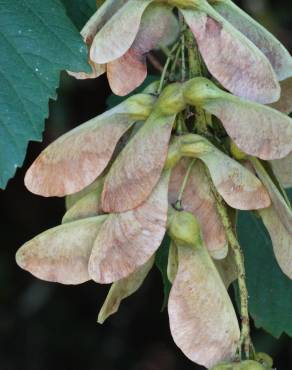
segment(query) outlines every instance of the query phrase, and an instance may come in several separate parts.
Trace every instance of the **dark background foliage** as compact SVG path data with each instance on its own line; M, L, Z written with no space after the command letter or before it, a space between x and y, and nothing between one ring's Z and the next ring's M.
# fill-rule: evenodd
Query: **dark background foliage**
M63 74L61 80L58 102L50 102L50 118L46 123L46 129L43 143L31 143L23 170L18 170L16 178L10 181L6 191L0 191L1 212L0 217L1 242L0 249L0 370L171 370L201 369L185 358L175 346L170 336L167 313L161 311L163 292L161 277L157 269L153 270L140 291L122 303L119 313L109 319L102 327L96 323L97 313L105 297L108 288L90 282L76 287L61 286L40 281L18 268L14 260L14 254L20 245L42 231L59 223L64 212L64 201L60 199L46 199L32 195L24 188L23 177L26 169L40 151L61 134L88 119L102 112L106 106L106 99L110 93L105 77L90 81L77 81ZM292 3L288 0L246 0L240 2L244 9L249 11L277 35L288 48L292 51ZM253 329L253 336L257 349L269 352L274 356L277 369L284 370L292 370L292 340L284 335L278 340L259 330Z

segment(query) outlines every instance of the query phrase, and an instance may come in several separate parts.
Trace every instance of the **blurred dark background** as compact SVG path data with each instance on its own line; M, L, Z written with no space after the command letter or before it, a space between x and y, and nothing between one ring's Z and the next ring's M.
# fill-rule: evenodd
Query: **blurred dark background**
M9 183L6 191L0 191L1 215L0 228L1 232L0 257L0 370L171 370L202 369L186 359L173 343L169 332L167 312L161 312L163 289L160 275L157 269L153 269L141 289L122 304L120 310L102 326L96 323L97 314L107 293L108 287L95 284L91 282L75 287L52 284L40 281L18 268L14 259L15 252L23 243L42 231L59 224L64 211L64 199L47 199L32 195L24 188L23 179L25 171L42 149L61 134L100 113L106 108L106 99L110 93L105 77L90 81L76 81L63 73L57 102L50 102L50 118L46 123L43 143L30 143L25 165ZM274 33L292 51L292 0L245 0L238 3ZM292 340L284 335L278 340L259 330L253 329L253 336L257 349L266 351L274 356L276 368L282 370L292 370Z

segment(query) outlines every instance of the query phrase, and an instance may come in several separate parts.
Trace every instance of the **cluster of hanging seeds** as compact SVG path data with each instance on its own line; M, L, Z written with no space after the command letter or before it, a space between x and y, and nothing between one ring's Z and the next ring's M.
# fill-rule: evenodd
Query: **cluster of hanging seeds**
M243 258L235 229L237 210L253 210L260 216L272 239L276 259L283 272L292 279L292 212L283 187L292 186L292 120L288 115L292 110L292 59L288 52L272 35L229 0L105 0L81 31L88 48L92 74L68 72L78 78L94 78L106 72L112 91L119 95L127 95L143 82L147 74L147 56L156 66L155 49L161 49L167 54L160 78L141 93L127 98L120 104L60 137L41 153L26 173L25 184L31 192L44 196L66 196L67 210L60 225L37 236L19 249L16 256L18 264L40 279L67 284L80 284L89 280L102 284L112 284L98 319L101 323L118 310L121 301L139 288L154 264L155 255L166 233L171 240L167 270L172 286L168 301L168 310L171 333L176 344L189 359L208 368L221 369L272 369L272 362L268 355L255 353L250 338L248 299ZM235 279L238 283L241 308L240 325L227 290Z

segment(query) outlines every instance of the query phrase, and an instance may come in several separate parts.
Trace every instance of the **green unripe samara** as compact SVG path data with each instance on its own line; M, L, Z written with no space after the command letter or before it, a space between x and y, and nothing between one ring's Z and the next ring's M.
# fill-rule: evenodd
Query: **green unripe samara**
M198 222L196 218L192 214L188 212L182 211L181 212L173 210L170 213L168 221L168 232L171 238L176 244L181 246L184 245L188 245L197 246L201 244L201 240L200 227Z
M167 86L162 92L157 102L155 109L156 112L161 115L175 115L185 109L186 103L185 103L182 91L183 91L183 85L180 83L174 83L172 84Z
M224 363L217 365L210 370L266 370L270 369L262 365L258 362L251 360L246 360L246 361L235 363Z
M242 160L246 159L247 155L239 149L237 145L232 141L231 140L230 147L230 151L233 157L238 160Z
M273 360L268 354L261 352L257 353L256 354L256 360L268 368L272 368L273 364Z

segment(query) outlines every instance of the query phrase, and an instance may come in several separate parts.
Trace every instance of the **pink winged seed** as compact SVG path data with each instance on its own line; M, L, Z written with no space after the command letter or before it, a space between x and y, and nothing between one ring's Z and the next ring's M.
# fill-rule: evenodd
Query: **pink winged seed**
M52 282L58 282L64 284L80 284L89 280L88 267L88 263L94 242L100 228L107 216L98 216L78 221L72 222L47 230L26 243L17 251L16 258L18 265L40 279Z
M91 120L87 124L76 129L62 136L46 148L35 161L26 173L25 179L25 183L28 189L33 193L45 196L62 196L76 192L88 185L104 170L112 155L116 144L125 131L130 127L133 122L129 121L128 117L123 116L115 117L115 124L108 124L108 117L103 121L101 117Z
M116 145L122 136L131 126L135 122L136 118L139 113L145 114L145 110L143 104L131 105L133 99L131 98L121 104L99 116L96 117L60 137L46 148L38 157L31 166L27 172L25 178L25 184L31 192L44 196L62 196L78 192L91 183L100 175L107 165L110 160ZM146 107L154 99L145 95L146 103Z
M290 204L285 200L283 195L268 174L265 169L261 162L256 159L251 157L249 162L252 163L253 168L257 175L264 185L268 192L272 202L273 207L277 214L280 220L286 228L288 232L292 234L292 210Z
M191 213L198 219L201 227L204 241L210 253L214 258L219 259L225 258L228 251L228 247L225 233L216 209L215 200L208 185L208 181L204 172L203 164L197 161L192 167L189 179L184 190L182 200L182 209ZM177 200L179 192L186 174L187 169L190 165L191 161L187 159L182 159L172 171L169 187L169 200L171 204L174 204Z
M235 356L237 346L240 335L238 323L234 309L223 283L207 251L203 246L192 247L182 246L178 246L179 265L177 274L172 287L169 298L168 309L171 333L176 344L190 360L209 368L220 362L232 360Z
M220 1L215 1L213 5L216 10L237 29L256 45L265 55L270 62L280 82L292 76L292 59L290 54L284 46L264 27L257 22L241 9L233 2L229 0L218 0Z
M271 203L269 195L267 191L263 185L255 175L241 165L241 164L222 152L205 139L206 149L209 145L209 149L196 155L202 160L209 170L211 178L217 190L226 202L229 205L233 208L243 210L254 210L268 207ZM182 152L187 151L187 147L182 146Z
M243 152L260 158L266 160L279 159L288 155L292 150L292 119L286 115L270 107L266 106L234 96L220 89L208 79L199 77L191 80L184 84L184 97L189 104L199 105L208 112L219 118L230 137Z
M91 45L96 34L110 19L128 0L106 0L97 10L92 16L81 30L81 35L86 43L86 44Z
M242 151L246 153L260 158L266 160L278 159L287 156L292 150L292 119L285 115L269 107L246 101L233 97L229 94L225 94L225 97L207 101L203 106L206 110L219 118L222 122L228 134Z
M286 114L290 114L292 111L292 78L288 78L290 79L285 80L280 83L281 87L281 96L279 100L271 105L271 107L281 112Z
M144 81L147 76L146 56L142 55L132 47L127 53L118 59L107 64L107 76L111 89L115 94L120 96L124 96L128 94L136 88Z
M263 222L269 233L272 241L274 253L277 261L282 271L292 280L292 234L287 231L274 208L275 207L271 207L260 211L260 215L263 221Z
M262 103L271 103L277 101L280 96L280 88L275 74L269 62L263 54L245 37L235 29L217 13L213 9L211 17L204 12L193 10L181 10L187 23L191 29L196 39L200 51L209 71L223 86L234 94L248 99Z
M134 42L128 51L121 57L107 64L107 76L112 90L116 95L124 96L128 94L141 84L147 76L146 54L151 50L155 48L160 44L168 44L174 41L177 35L177 21L169 7L158 4L151 4L145 11L142 18L139 30Z
M108 294L104 303L99 313L98 318L98 322L102 324L108 317L117 312L122 301L124 299L128 297L137 291L143 283L149 272L153 266L155 260L154 255L143 265L127 277L116 282L112 284Z
M103 225L95 241L91 256L89 262L89 274L94 281L101 283L111 283L127 277L145 263L153 255L160 245L165 233L166 227L168 204L167 195L168 191L169 173L165 173L154 190L149 198L140 206L130 211L116 214L111 214Z
M275 160L270 163L272 163L272 167L275 174L279 180L282 185L287 188L292 187L292 151L288 156L279 160Z
M89 49L96 34L105 24L121 6L123 6L127 0L108 0L103 3L87 22L81 31L81 35L84 41L87 45ZM78 79L83 79L96 78L105 73L106 69L105 64L98 64L94 62L89 58L89 63L92 69L91 73L79 72L74 72L68 71L68 74Z
M123 150L113 164L106 178L102 195L102 207L105 212L123 212L134 208L140 205L148 198L159 179L164 166L168 151L168 146L173 124L175 119L175 115L169 116L163 116L151 115L144 125Z
M97 34L92 43L90 51L90 57L95 63L102 64L110 62L120 57L126 53L133 43L138 33L142 16L146 8L151 4L153 0L128 0L126 4L118 10Z
M201 159L206 163L215 186L222 197L231 207L241 210L254 210L268 207L270 204L270 198L265 188L257 178L237 162L219 151L201 156Z

